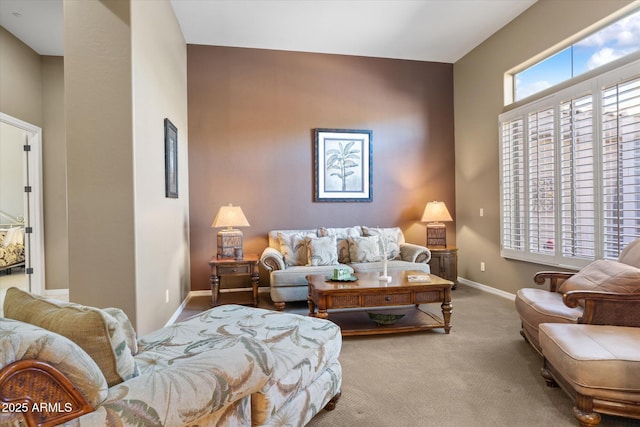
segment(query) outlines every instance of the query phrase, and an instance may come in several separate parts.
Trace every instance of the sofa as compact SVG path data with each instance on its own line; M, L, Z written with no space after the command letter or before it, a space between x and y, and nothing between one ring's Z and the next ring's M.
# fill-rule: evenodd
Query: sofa
M308 292L307 275L312 274L332 275L335 268L346 269L350 272L382 272L386 261L388 272L413 270L430 273L429 261L432 256L428 248L406 242L402 231L399 227L382 228L359 226L352 227L287 230L273 230L268 233L268 246L261 255L260 263L270 274L270 294L277 310L283 310L286 302L307 300Z
M329 321L292 314L235 305L222 305L139 338L122 310L112 308L102 309L49 300L11 287L7 292L4 309L6 318L0 318L0 400L4 410L0 412L0 426L43 425L94 426L100 425L144 426L213 426L304 425L322 408L332 409L340 395L342 373L338 358L342 342L339 328Z

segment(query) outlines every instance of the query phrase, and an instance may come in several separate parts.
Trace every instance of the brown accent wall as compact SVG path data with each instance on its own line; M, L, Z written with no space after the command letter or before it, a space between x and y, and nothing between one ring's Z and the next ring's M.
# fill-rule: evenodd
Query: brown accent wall
M260 253L266 247L268 230L358 225L381 226L401 226L409 243L425 244L425 226L419 222L426 202L432 200L444 200L455 220L453 98L453 64L266 50L188 45L188 75L191 290L209 289L208 259L216 253L216 230L209 227L220 206L230 203L241 206L252 227L244 229L245 253ZM373 131L373 203L318 203L313 201L313 128L369 129ZM448 241L455 244L455 226L451 222L448 227Z

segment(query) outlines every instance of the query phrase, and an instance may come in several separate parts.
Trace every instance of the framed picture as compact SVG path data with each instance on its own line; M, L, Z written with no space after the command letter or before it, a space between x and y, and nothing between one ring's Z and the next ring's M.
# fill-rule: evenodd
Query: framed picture
M177 150L178 141L177 138L177 128L173 125L169 119L165 118L164 121L165 149L165 196L168 198L178 198L178 173Z
M372 202L372 155L371 151L372 137L372 130L315 129L315 195L314 202Z

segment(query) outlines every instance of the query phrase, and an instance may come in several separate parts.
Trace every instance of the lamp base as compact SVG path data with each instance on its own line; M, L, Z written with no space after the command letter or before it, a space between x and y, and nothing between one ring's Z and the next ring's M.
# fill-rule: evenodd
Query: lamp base
M427 235L427 246L441 246L446 247L446 226L441 223L433 223L427 225L426 229Z
M243 234L240 230L234 229L225 229L218 232L217 237L217 259L242 259ZM235 255L241 256L239 258Z

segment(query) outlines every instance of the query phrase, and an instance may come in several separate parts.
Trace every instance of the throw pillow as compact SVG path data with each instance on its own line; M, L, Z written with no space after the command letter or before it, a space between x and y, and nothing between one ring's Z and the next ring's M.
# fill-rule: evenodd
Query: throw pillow
M598 260L591 263L566 280L559 286L558 291L564 293L573 290L592 290L613 292L620 293L640 293L640 269L626 264L610 260Z
M116 319L105 311L95 308L59 301L49 300L15 288L9 288L6 294L4 306L4 313L5 317L31 324L66 337L82 348L96 363L100 368L110 387L135 376L137 372L134 359L128 346L125 332Z
M286 233L278 232L278 239L280 247L280 251L283 255L286 266L302 266L307 264L307 252L305 242L306 237L317 237L316 234L300 232Z
M385 252L387 260L400 259L400 247L401 239L400 237L402 232L399 227L387 228L372 228L362 226L364 236L380 236L381 252Z
M352 227L336 228L320 228L320 236L335 236L337 241L338 261L340 263L346 264L351 262L349 251L349 243L347 239L349 236L358 237L362 235L361 228L357 226Z
M349 245L350 260L356 263L381 261L382 259L380 249L379 236L371 236L353 237L351 236L347 238Z
M307 237L305 240L308 257L307 265L314 266L337 265L338 261L337 243L336 236L328 236L324 237Z

